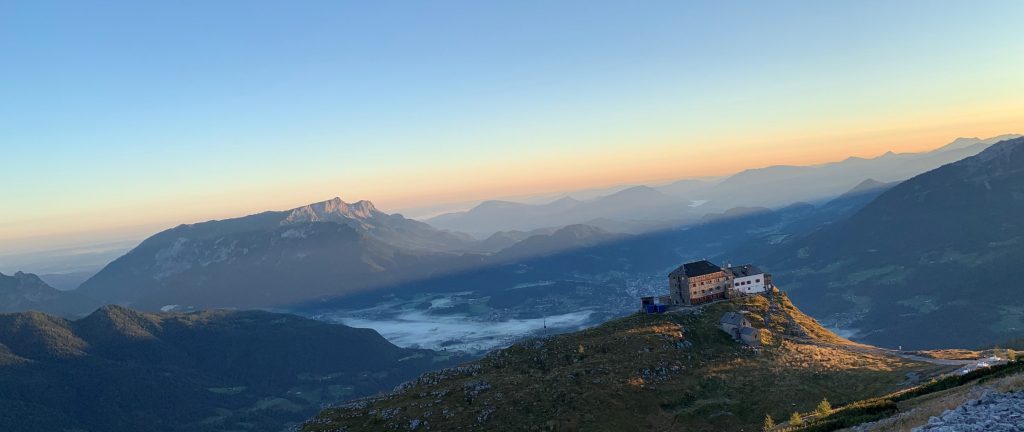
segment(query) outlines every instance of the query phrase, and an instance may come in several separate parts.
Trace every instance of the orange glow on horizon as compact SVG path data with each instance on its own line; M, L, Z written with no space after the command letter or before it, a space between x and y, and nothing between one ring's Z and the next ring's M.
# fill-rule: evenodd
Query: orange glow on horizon
M949 143L958 136L988 137L1022 131L1024 116L982 121L989 113L981 113L974 117L882 129L809 133L767 138L754 133L710 139L676 138L661 144L644 146L641 150L625 150L621 147L533 159L528 155L505 161L489 161L485 164L432 167L381 177L368 177L326 181L314 184L280 184L270 189L183 193L170 200L126 202L116 208L106 208L74 213L75 224L60 223L67 215L55 215L30 221L18 221L0 225L0 244L6 248L29 243L33 239L57 237L86 232L113 232L125 227L156 230L181 224L243 216L267 210L282 210L339 196L346 201L371 200L384 211L391 212L446 203L470 202L503 197L537 195L627 184L655 184L688 178L724 176L748 169L777 165L810 165L839 161L851 156L871 158L890 150L898 153L927 151Z

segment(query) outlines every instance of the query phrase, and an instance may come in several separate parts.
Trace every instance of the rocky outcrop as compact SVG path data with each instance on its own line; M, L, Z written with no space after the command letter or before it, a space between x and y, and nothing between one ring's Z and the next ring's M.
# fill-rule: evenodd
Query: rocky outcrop
M968 402L955 409L946 411L940 416L930 418L927 425L913 429L914 432L1013 432L1024 431L1024 392L999 393L990 392L980 398Z

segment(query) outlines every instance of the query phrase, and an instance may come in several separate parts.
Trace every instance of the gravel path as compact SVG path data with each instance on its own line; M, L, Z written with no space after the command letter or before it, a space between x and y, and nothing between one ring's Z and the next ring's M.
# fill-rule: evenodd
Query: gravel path
M978 399L972 400L952 410L948 410L938 417L931 417L927 425L912 429L916 432L1024 432L1024 391L1020 392L1002 393L990 392Z

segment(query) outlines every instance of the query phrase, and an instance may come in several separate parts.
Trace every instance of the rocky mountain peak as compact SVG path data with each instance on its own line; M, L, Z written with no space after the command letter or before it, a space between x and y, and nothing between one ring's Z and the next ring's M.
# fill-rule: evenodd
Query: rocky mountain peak
M351 219L360 220L371 219L382 213L369 201L361 200L354 203L347 203L336 196L333 199L304 206L292 210L282 223L285 224L307 222L338 221L345 219Z
M32 273L27 273L20 271L18 271L13 274L13 278L17 279L23 283L43 284L44 282L36 275Z
M31 293L41 295L52 295L56 290L48 286L44 281L34 274L17 271L13 275L9 276L0 273L0 290L15 291L25 293Z

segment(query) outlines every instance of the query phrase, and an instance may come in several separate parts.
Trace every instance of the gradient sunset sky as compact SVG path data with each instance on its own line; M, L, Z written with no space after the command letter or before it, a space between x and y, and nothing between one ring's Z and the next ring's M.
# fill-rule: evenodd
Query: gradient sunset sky
M350 201L369 199L388 212L438 203L725 174L772 164L803 164L936 148L960 136L990 136L1024 130L1024 37L1019 24L1024 2L880 1L703 1L604 2L592 1L337 1L273 2L243 1L5 2L0 10L0 179L5 194L0 215L0 249L87 238L292 207L337 196Z

